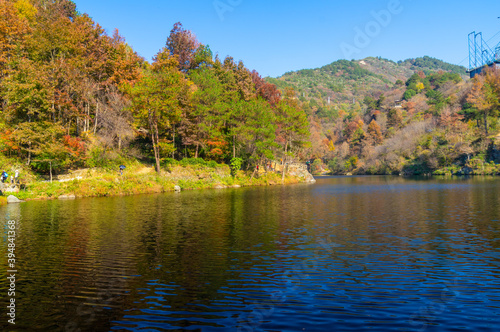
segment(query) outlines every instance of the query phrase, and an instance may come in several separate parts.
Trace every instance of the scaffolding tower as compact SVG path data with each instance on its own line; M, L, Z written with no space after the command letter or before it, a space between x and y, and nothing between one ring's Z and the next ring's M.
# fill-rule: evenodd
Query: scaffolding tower
M469 67L467 72L470 73L471 78L480 73L485 67L490 66L494 66L500 62L500 44L496 46L494 50L491 49L483 38L482 32L476 33L475 31L468 34L469 61Z

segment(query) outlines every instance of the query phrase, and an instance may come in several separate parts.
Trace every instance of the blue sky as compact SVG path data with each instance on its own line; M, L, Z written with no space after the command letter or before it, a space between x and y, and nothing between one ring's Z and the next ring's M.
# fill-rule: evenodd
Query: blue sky
M354 59L377 56L397 61L427 55L468 67L468 55L467 34L473 31L482 32L490 47L494 48L500 41L500 0L455 1L421 0L355 0L345 1L323 0L310 1L278 0L186 0L182 1L158 0L75 0L78 11L88 14L111 35L116 27L133 49L149 60L163 47L174 23L180 21L185 28L194 32L200 42L207 45L222 58L230 54L235 60L242 60L249 69L255 69L263 76L279 76L288 71L322 66L343 58Z

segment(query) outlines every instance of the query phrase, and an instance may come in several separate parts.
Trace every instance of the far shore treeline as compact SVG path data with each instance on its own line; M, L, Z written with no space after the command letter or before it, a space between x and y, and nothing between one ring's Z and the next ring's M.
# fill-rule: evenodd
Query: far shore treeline
M179 23L175 24L151 63L139 56L116 31L110 36L86 14L78 13L75 3L68 0L0 0L0 166L20 165L38 174L59 173L75 168L112 167L134 160L154 166L157 171L183 158L202 158L206 161L237 165L248 171L271 162L313 161L311 170L317 172L368 174L499 174L500 150L498 142L500 99L500 70L490 69L470 81L465 75L465 68L427 57L395 62L380 58L369 58L358 61L340 60L320 68L289 72L278 78L264 78L229 56L221 58Z

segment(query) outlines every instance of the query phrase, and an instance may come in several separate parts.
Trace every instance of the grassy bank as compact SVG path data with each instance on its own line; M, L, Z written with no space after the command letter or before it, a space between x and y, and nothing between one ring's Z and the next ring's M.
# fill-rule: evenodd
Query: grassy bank
M39 178L33 181L25 183L24 188L13 195L23 200L48 199L55 199L63 195L74 195L78 197L94 197L141 194L148 193L157 193L173 191L175 186L179 186L183 190L252 186L261 186L282 184L282 175L277 173L261 173L253 177L251 172L238 171L233 178L229 166L220 164L182 163L168 164L163 167L161 174L157 174L154 169L138 162L131 162L121 175L117 167L109 168L97 168L76 170L57 177L52 182ZM304 182L304 178L297 176L286 176L283 183L290 184ZM5 193L0 200L0 204L5 203L9 193Z

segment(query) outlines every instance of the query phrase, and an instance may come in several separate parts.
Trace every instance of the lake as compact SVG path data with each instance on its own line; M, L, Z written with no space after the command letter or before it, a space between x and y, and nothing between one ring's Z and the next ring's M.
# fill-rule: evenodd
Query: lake
M155 195L29 202L0 207L5 224L1 242L0 300L1 312L0 331L11 331L497 331L500 321L500 179L484 177L444 179L407 179L399 177L319 177L316 184L191 191ZM16 220L16 325L8 324L7 220Z

